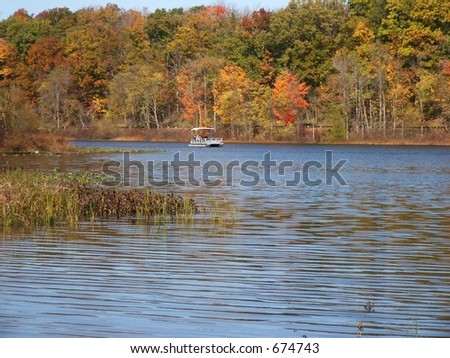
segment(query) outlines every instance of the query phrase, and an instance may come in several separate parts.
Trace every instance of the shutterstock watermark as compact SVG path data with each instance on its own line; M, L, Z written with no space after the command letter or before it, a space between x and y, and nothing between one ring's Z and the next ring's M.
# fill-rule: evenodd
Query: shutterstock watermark
M129 185L141 187L148 186L158 187L173 186L189 186L196 187L207 186L211 187L220 186L230 186L239 185L245 187L251 187L260 185L273 186L291 186L304 185L312 187L323 185L349 185L340 172L347 162L345 158L335 162L333 158L333 151L327 149L324 153L323 161L315 160L310 160L300 163L289 160L278 161L273 159L270 152L266 152L260 160L232 160L226 163L216 160L199 161L195 156L195 152L188 153L186 157L182 158L180 152L174 153L172 160L146 161L131 160L130 153L124 153L122 161L110 160L103 163L102 171L107 177L104 184L108 186Z

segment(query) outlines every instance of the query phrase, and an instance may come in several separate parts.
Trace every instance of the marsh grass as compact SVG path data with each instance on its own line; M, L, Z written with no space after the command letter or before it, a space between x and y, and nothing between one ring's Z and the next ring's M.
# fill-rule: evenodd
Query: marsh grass
M19 170L6 170L0 173L0 225L4 228L11 228L47 226L63 223L70 227L76 227L80 221L89 221L93 222L99 219L108 219L135 218L142 222L150 223L160 220L192 220L193 215L197 212L197 207L193 199L186 199L178 195L157 193L147 190L123 190L108 188L104 188L98 185L105 179L100 175L89 173L65 173L57 171L49 174Z
M16 150L12 151L6 151L0 152L0 156L4 157L13 156L41 156L64 155L90 155L113 154L129 153L132 154L157 153L163 153L167 151L160 149L131 149L109 148L90 148L68 147L67 149L60 151L55 152L42 150L28 151L20 151Z
M128 153L132 154L149 153L163 153L167 151L160 149L129 149L107 148L81 148L77 147L71 151L67 153L72 154L109 154Z

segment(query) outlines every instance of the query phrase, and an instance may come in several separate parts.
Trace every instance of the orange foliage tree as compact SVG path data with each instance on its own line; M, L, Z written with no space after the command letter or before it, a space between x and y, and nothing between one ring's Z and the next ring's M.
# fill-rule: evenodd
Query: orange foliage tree
M272 91L272 111L275 117L285 123L293 123L297 119L299 110L308 106L308 103L305 98L310 88L304 83L300 83L296 75L284 69L276 78L273 90Z
M18 81L23 89L25 90L31 102L35 104L37 100L38 90L49 74L56 68L66 63L63 54L64 50L60 41L60 40L55 37L43 37L31 45L25 58L25 62L18 65L19 75Z
M448 60L443 63L443 67L442 74L443 74L450 77L450 60ZM450 85L450 80L448 84Z
M6 39L0 38L0 88L6 85L8 81L12 76L14 72L14 68L16 61L17 56L17 52L13 45L9 43Z
M194 85L193 80L190 76L187 70L183 70L177 77L177 87L179 91L179 101L183 108L182 117L191 123L195 123L196 119L198 118L198 114L202 112L204 105L200 98L202 90Z
M204 57L193 61L186 65L177 77L177 87L179 94L179 101L183 108L183 118L195 125L210 125L211 119L214 115L212 111L215 101L213 92L213 88L218 79L220 70L225 62L222 59L213 57Z

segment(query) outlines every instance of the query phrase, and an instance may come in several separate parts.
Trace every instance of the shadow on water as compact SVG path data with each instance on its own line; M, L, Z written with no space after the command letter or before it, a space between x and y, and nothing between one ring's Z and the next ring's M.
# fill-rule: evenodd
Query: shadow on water
M130 219L81 224L76 232L57 227L0 236L0 299L0 335L4 337L61 337L65 336L124 337L140 336L155 337L309 337L404 336L450 337L448 306L450 299L450 153L448 148L386 147L354 147L341 146L333 148L335 157L349 159L344 171L348 186L275 186L172 187L161 189L181 192L196 199L202 209L192 223L169 222L164 225L143 225ZM224 162L233 160L262 159L269 148L274 158L293 160L299 167L305 160L322 160L325 146L288 146L228 145L215 151L198 150L194 153L202 160L215 159ZM33 157L30 163L21 157L22 166L51 171L57 165L63 170L99 170L103 161L119 156L110 154L67 158ZM132 156L144 161L170 159L176 151L185 157L190 151L182 145L173 143L151 143L168 152ZM145 143L128 143L127 146L142 147ZM100 141L99 146L115 145Z

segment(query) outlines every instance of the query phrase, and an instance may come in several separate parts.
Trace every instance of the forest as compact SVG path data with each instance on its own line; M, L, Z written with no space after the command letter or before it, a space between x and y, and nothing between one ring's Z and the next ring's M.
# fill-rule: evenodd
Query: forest
M23 8L0 23L0 147L7 139L38 131L49 133L94 133L100 138L111 138L119 130L163 131L169 128L188 128L198 126L213 126L227 138L244 141L271 140L291 140L301 142L338 142L359 138L414 138L426 135L442 140L449 137L450 112L450 2L446 0L309 0L291 0L286 7L275 11L263 9L241 12L222 5L190 8L158 9L153 12L122 9L113 4L71 11L67 8L54 8L32 16Z

